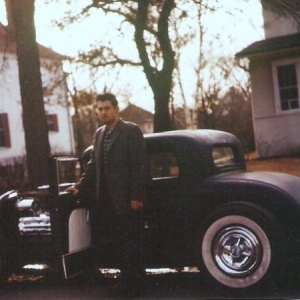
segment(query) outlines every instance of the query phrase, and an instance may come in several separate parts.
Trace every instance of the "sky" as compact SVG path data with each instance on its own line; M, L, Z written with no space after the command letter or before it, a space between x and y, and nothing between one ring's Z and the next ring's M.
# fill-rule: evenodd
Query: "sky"
M109 42L114 40L115 28L118 21L111 16L108 17L103 15L98 11L90 16L88 20L69 27L62 30L53 25L52 20L58 20L62 18L65 10L65 0L55 1L51 1L51 5L47 5L43 3L45 0L36 0L35 20L37 40L40 44L50 48L59 53L75 56L79 51L89 49L91 44L93 44L100 40ZM248 45L254 41L263 39L261 7L258 0L243 1L239 0L224 0L223 5L233 14L225 14L220 11L205 20L205 24L209 26L211 34L222 34L223 38L222 46L219 51L228 53L232 55ZM130 90L131 102L153 112L154 110L153 96L145 77L140 71L134 71L123 68L120 72L123 81L120 90L121 96ZM193 68L194 63L192 59L198 55L194 52L196 47L191 46L185 48L185 52L182 56L184 65ZM129 57L137 54L134 44L128 42L124 39L121 46L117 44L116 49L122 49L122 56ZM186 68L183 68L187 91L191 90L191 86L195 83L195 75ZM4 0L0 0L0 22L7 25ZM113 89L116 83L112 75L110 81L106 73L106 84L111 85ZM233 36L234 42L226 38L225 32L229 32ZM193 103L192 95L187 94L191 106ZM246 13L243 15L240 13L236 13L237 7ZM78 2L82 2L86 3L86 0L73 0L74 4ZM87 81L81 80L83 87L89 84ZM99 89L103 87L101 82L97 82ZM85 76L81 74L78 78L84 78Z

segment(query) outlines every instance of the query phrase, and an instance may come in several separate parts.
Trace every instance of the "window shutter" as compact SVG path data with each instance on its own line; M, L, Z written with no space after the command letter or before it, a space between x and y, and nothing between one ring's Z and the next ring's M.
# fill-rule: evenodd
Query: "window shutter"
M8 114L7 113L4 113L0 114L1 123L3 128L4 146L5 147L11 147L11 142L9 126L8 118Z
M53 126L53 131L57 132L59 131L58 124L58 119L57 114L53 114L52 116L53 120L52 118Z
M59 130L58 123L58 119L57 114L47 114L47 119L48 127L49 131L53 131L58 132Z

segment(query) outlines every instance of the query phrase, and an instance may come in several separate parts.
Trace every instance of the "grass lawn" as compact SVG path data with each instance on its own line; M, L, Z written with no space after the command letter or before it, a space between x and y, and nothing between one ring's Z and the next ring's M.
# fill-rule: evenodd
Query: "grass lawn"
M282 158L264 159L265 160L257 159L251 159L246 161L247 170L250 171L271 171L287 173L299 176L300 178L300 157L284 157L286 158Z

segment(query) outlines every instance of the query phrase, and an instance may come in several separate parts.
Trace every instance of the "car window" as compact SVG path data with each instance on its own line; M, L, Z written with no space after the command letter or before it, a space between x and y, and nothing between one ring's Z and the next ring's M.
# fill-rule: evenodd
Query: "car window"
M179 175L179 171L178 162L176 157L173 153L169 152L162 152L158 153L154 153L150 155L150 167L151 177L152 179L167 178L177 178Z
M229 165L235 164L237 161L235 157L233 149L229 146L216 146L218 147L213 147L212 152L213 160L216 167L224 166Z

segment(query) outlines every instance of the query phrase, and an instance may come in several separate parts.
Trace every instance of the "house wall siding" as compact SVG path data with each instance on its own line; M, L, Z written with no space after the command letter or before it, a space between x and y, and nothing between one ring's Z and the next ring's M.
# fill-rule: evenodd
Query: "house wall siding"
M274 93L272 75L271 61L265 58L261 59L251 60L250 67L250 71L252 87L252 94L253 116L255 118L259 118L259 117L271 115L275 113L274 97Z
M257 151L259 157L277 156L299 154L300 152L300 137L299 133L300 121L300 113L292 113L294 114L282 115L273 115L268 118L259 118L255 120L256 124L255 129L255 136Z
M271 11L263 10L264 25L265 37L266 39L279 36L287 35L298 32L297 24L295 20L291 17L280 17Z
M3 66L0 73L0 112L8 114L8 119L10 130L11 143L11 147L0 147L0 161L5 160L9 158L16 157L25 156L25 148L24 133L22 121L22 111L20 93L18 75L18 66L17 61L14 55L10 54L1 54L0 63Z
M10 130L11 143L11 147L0 147L0 164L4 164L8 163L14 158L22 157L26 155L24 134L22 119L22 108L19 84L18 67L17 59L15 53L0 53L0 113L7 113ZM71 118L70 119L65 81L63 80L52 90L51 94L44 96L45 104L45 109L47 113L57 114L59 125L59 132L49 132L49 140L52 154L73 154L75 151ZM44 88L50 85L54 78L59 78L63 79L63 72L61 67L54 70L41 66L42 81ZM51 59L47 64L51 63Z
M300 137L299 133L300 123L300 111L292 111L283 113L279 113L276 109L276 104L274 92L274 86L272 68L272 62L274 61L274 57L269 56L258 59L251 59L250 68L252 87L252 97L253 119L255 137L257 154L258 157L279 156L300 153Z

